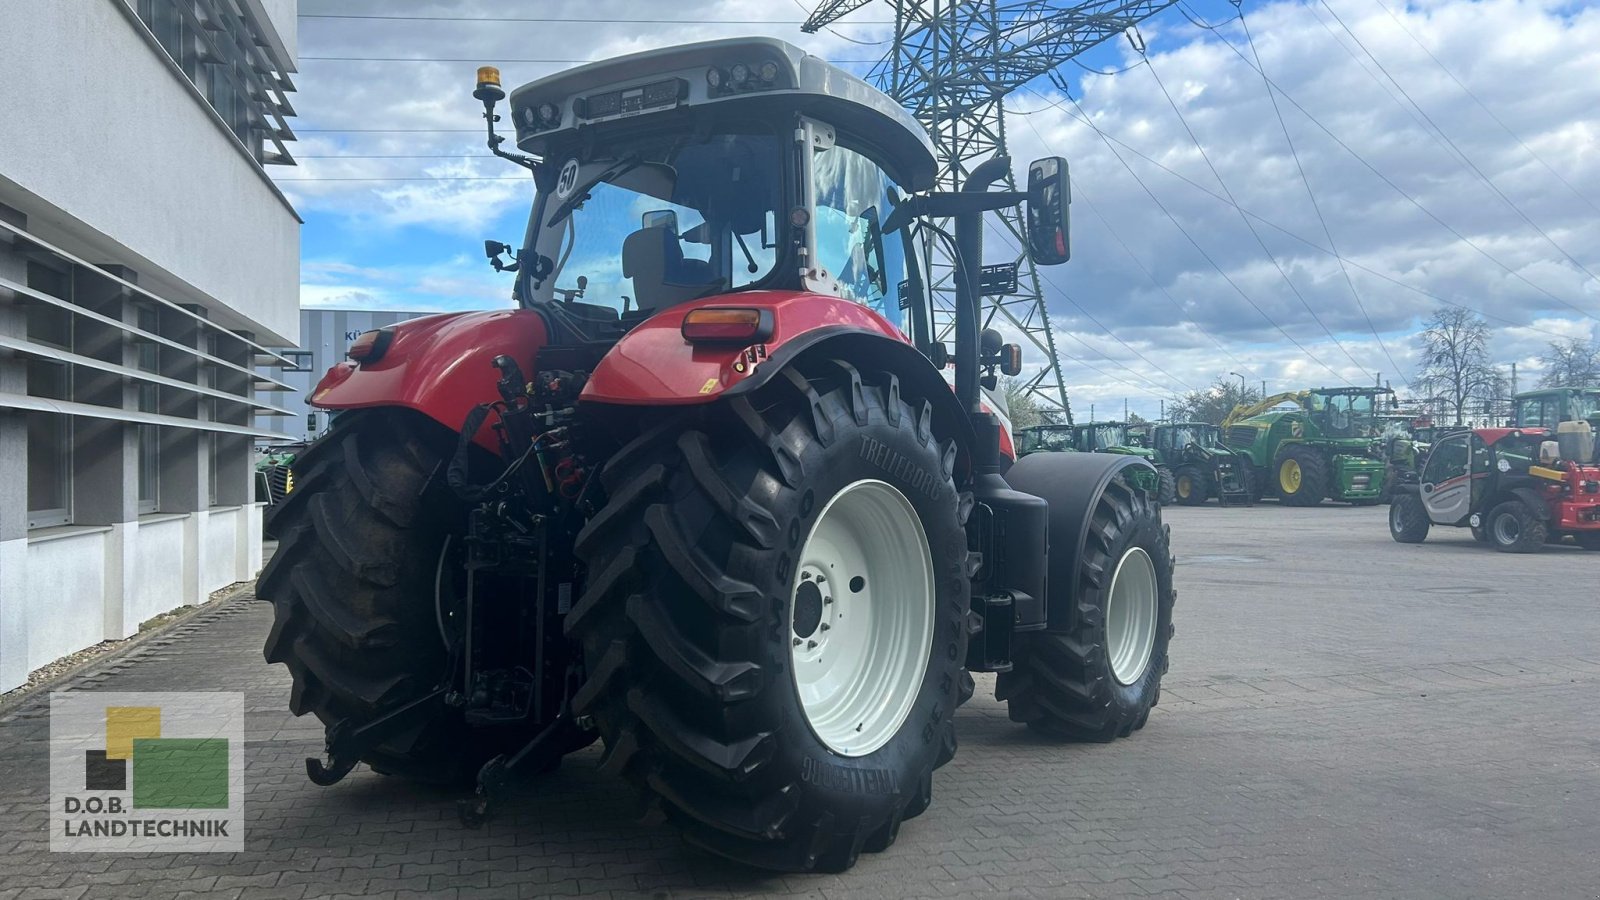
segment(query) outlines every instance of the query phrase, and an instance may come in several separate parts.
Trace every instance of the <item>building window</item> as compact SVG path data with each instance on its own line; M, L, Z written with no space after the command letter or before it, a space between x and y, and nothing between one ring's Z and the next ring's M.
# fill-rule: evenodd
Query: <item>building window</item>
M138 509L140 513L156 512L159 506L160 451L160 426L140 423L137 427L138 479ZM136 365L142 372L159 373L159 348L155 342L144 339L135 339ZM138 412L154 414L159 413L160 385L141 381L137 387ZM159 326L159 313L152 304L138 304L136 323L139 329L148 333L157 333Z
M222 13L225 0L136 0L135 11L163 49L255 159L263 163L293 163L278 140L292 140L277 101L290 87L287 72L275 68L284 62L271 58L251 29L258 26L247 8ZM269 154L264 139L270 131L277 138Z
M71 521L71 482L73 439L73 421L70 416L58 413L30 411L26 414L28 518L30 528L67 524ZM74 318L70 311L39 301L29 302L26 314L27 337L31 342L66 350L71 350ZM66 401L71 400L71 369L64 361L31 356L27 360L27 393L33 397ZM28 288L65 300L71 299L71 274L31 261L27 268Z

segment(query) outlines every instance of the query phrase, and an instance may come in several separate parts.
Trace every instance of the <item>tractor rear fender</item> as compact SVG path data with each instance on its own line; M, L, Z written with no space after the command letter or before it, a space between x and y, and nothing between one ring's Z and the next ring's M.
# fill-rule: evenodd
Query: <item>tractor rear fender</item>
M1017 461L1004 476L1013 489L1040 497L1048 503L1047 631L1066 632L1075 628L1078 560L1082 558L1091 518L1106 487L1117 474L1134 468L1152 469L1150 463L1138 457L1099 453L1032 453Z
M863 305L827 296L783 291L756 291L689 302L661 312L634 328L599 362L580 396L580 401L628 406L682 406L703 404L756 392L790 367L805 359L839 358L862 370L886 370L895 374L907 390L930 398L935 407L935 421L956 440L963 469L975 436L970 422L940 371L893 326ZM681 332L686 314L703 307L757 308L771 313L770 335L754 343L690 343ZM1002 451L1013 457L1009 435L1002 431Z
M358 363L347 359L329 368L313 391L310 402L315 407L336 411L392 405L415 410L458 432L473 405L498 399L497 383L502 375L490 362L502 354L514 359L526 375L532 375L537 351L548 342L548 328L543 318L533 310L503 310L440 314L406 321L378 329L391 335L375 344L377 356ZM476 437L479 444L498 453L492 433L485 427Z

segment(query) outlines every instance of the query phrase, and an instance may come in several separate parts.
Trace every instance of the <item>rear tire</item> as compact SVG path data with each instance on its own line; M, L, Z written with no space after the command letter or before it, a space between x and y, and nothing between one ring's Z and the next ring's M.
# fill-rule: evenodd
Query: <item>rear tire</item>
M1211 480L1207 473L1192 464L1178 467L1175 473L1175 489L1177 500L1182 506L1197 506L1206 503L1211 493Z
M1169 528L1162 524L1160 510L1121 473L1114 476L1096 502L1075 583L1064 587L1074 592L1071 630L1030 632L1016 635L1012 671L998 676L996 697L1007 702L1010 718L1055 739L1107 742L1142 728L1159 698L1161 677L1167 672L1174 600ZM1118 613L1118 588L1126 577L1141 581L1147 573L1153 579L1152 596L1144 599L1145 612L1152 616L1147 645L1137 639L1142 629L1119 627L1129 620Z
M1510 553L1531 553L1540 551L1546 542L1548 535L1546 524L1526 503L1519 499L1505 501L1494 507L1485 523L1485 529L1489 536L1489 543L1497 550Z
M260 576L258 596L274 604L274 623L263 648L267 663L284 663L294 680L288 707L294 715L314 713L328 728L345 721L358 726L384 711L423 695L448 678L447 652L436 611L436 580L446 541L463 533L465 511L431 477L453 445L449 430L417 413L390 408L342 413L332 431L311 445L294 463L294 489L268 513L270 525L282 537L279 548ZM440 783L470 779L484 761L532 736L525 727L470 728L458 709L444 708L430 720L386 740L361 758L376 771Z
M1274 483L1280 502L1287 506L1304 507L1317 506L1327 496L1330 476L1327 458L1319 450L1301 445L1289 445L1278 454L1273 470L1275 479Z
M1392 498L1389 510L1389 525L1392 537L1397 542L1411 544L1422 543L1427 537L1431 523L1424 506L1416 495L1408 493L1396 493Z
M881 851L894 842L901 822L922 812L931 801L932 773L956 752L953 712L973 691L964 665L969 594L964 516L972 501L954 486L955 444L944 436L927 398L902 396L899 380L889 372L861 372L837 360L808 373L788 368L754 395L692 411L639 437L613 458L601 476L610 500L578 537L576 551L589 567L588 587L566 620L567 633L582 644L589 679L573 700L576 714L592 716L609 748L602 768L621 773L637 788L645 808L663 813L694 845L745 864L784 871L847 870L861 851ZM834 512L858 491L881 498L879 529L917 537L874 550L869 534L830 539ZM924 611L926 638L872 630L900 609ZM893 647L914 664L875 671L866 660ZM820 666L839 667L838 691L802 676ZM858 713L852 695L894 714ZM857 552L870 558L852 566L846 558ZM928 568L915 561L920 542Z

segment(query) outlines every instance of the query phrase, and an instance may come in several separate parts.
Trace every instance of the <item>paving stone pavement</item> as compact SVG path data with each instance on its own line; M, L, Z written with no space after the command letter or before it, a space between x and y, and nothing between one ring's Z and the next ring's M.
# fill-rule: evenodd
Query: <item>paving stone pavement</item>
M1380 508L1293 510L1266 504L1254 509L1169 509L1179 566L1178 635L1162 701L1142 733L1111 745L1057 745L1013 725L985 689L958 714L960 754L936 776L934 805L885 853L867 855L846 875L776 876L736 868L696 853L664 827L631 824L629 791L596 773L597 750L576 754L558 772L521 783L481 831L458 825L452 792L406 784L359 769L340 785L321 789L306 781L302 760L321 751L320 727L287 715L288 676L260 659L271 610L246 595L70 682L70 690L225 690L246 695L246 851L238 854L132 855L49 853L46 830L48 703L41 695L0 717L0 900L60 897L394 898L795 896L813 898L886 897L1455 898L1600 896L1600 590L1600 555L1555 546L1538 556L1500 555L1447 528L1417 547L1390 541Z

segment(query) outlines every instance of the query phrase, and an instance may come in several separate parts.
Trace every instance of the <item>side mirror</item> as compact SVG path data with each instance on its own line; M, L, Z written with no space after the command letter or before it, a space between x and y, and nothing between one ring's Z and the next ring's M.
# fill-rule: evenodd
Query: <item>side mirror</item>
M646 212L641 215L641 227L646 229L659 227L665 228L675 235L678 234L678 224L675 211L669 210L655 210Z
M1070 185L1067 162L1062 157L1046 157L1030 163L1027 190L1028 203L1027 214L1029 251L1034 264L1052 266L1064 263L1070 258L1069 225L1070 209Z
M493 240L484 240L484 249L486 258L493 259L511 250L505 243Z

